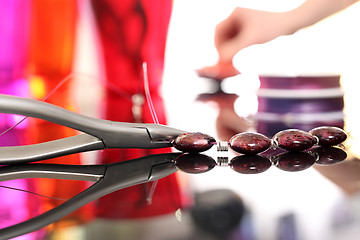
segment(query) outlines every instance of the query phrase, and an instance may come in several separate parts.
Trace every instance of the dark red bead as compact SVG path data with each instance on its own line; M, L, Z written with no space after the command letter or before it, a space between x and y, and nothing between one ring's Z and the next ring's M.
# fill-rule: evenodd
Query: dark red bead
M328 165L338 163L344 161L347 157L347 153L342 149L338 147L334 146L321 146L313 149L310 151L317 154L317 158L318 158L316 162L317 164Z
M248 154L256 154L262 152L266 150L270 147L271 143L271 140L264 135L259 133L253 133L243 132L245 133L240 133L235 135L229 140L229 144L230 148L239 153Z
M286 152L278 155L274 157L274 165L281 170L293 172L300 171L304 170L310 167L316 162L316 158L312 155L307 152Z
M201 133L197 132L190 132L188 133L184 133L180 135L174 140L173 145L176 149L180 151L193 153L205 151L209 149L215 144L216 144L216 140L212 137L206 134Z
M217 165L215 160L211 157L203 154L190 154L186 153L188 154L183 154L176 158L175 161L175 166L180 170L184 172L194 174L203 173L208 171L212 169Z
M337 145L343 142L347 139L347 135L345 131L340 128L336 127L323 126L325 127L320 127L312 129L309 133L317 137L319 140L318 144L322 146L332 146Z
M235 171L239 173L246 174L252 174L261 173L265 171L271 167L272 165L271 161L266 157L258 155L241 155L233 158L229 164L231 168Z
M310 148L317 143L317 141L316 137L315 137L309 133L301 130L293 129L287 129L289 130L284 130L277 133L273 138L273 139L275 146L276 146L289 151L302 151Z

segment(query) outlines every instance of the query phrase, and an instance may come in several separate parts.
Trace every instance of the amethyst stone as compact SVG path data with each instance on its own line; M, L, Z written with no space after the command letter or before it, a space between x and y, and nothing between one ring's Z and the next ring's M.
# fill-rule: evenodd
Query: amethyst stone
M287 129L289 130L284 130L277 133L273 138L274 143L276 147L279 147L288 151L302 151L310 148L317 143L317 141L316 137L315 137L309 133L301 130L293 129Z
M262 134L258 133L254 133L244 132L245 133L240 133L235 135L229 140L229 144L230 148L239 153L248 154L256 154L262 152L266 150L270 147L271 143L271 140Z
M216 144L216 140L212 137L206 134L201 133L197 132L187 132L189 133L184 133L180 135L174 140L173 145L177 150L185 152L194 153L201 152L205 151L209 149L215 144Z
M340 128L336 127L332 127L328 126L329 127L323 126L325 127L320 127L312 129L309 133L317 137L319 140L318 144L322 146L332 146L337 145L343 142L347 139L347 135L345 131Z

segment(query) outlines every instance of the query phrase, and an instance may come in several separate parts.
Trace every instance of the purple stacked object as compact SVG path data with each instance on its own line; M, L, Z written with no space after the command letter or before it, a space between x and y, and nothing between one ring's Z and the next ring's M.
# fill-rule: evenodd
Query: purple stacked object
M344 128L344 116L343 111L344 105L343 92L340 83L340 75L297 76L282 76L260 75L260 87L258 91L258 111L256 115L257 125L257 131L269 137L271 137L281 130L292 128L308 131L316 127L323 126L334 126Z

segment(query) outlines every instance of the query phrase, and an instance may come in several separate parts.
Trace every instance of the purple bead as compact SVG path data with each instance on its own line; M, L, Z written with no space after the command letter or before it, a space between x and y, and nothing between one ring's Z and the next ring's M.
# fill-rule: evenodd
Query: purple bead
M334 146L321 146L312 149L311 152L316 153L317 155L318 160L316 162L317 164L328 165L338 163L344 161L347 157L347 153L342 149L338 147Z
M214 159L206 155L202 154L183 154L181 155L175 159L175 166L180 170L187 173L194 174L203 173L208 171L212 169L217 165Z
M212 137L206 134L201 133L197 132L187 132L189 133L184 133L180 135L174 140L173 145L177 150L185 152L194 153L205 151L209 149L215 144L216 144L216 140Z
M270 147L271 143L271 140L265 136L259 133L251 133L243 132L245 133L240 133L235 135L229 140L229 144L230 148L239 153L248 154L256 154L262 152L266 150Z
M278 168L285 171L295 172L304 170L310 167L315 163L316 159L316 158L307 152L286 152L278 155L274 157L274 165Z
M241 155L233 158L229 164L231 168L235 171L239 173L246 174L254 174L261 173L269 169L272 165L271 161L266 157L259 155Z
M336 127L323 126L325 127L320 127L312 129L309 133L317 137L319 140L318 144L322 146L332 146L337 145L343 142L347 139L347 135L345 131L340 128Z
M317 141L316 137L315 137L309 133L301 130L293 129L287 129L289 130L284 130L277 133L273 138L273 140L275 144L275 146L279 147L288 151L302 151L310 148L317 143Z

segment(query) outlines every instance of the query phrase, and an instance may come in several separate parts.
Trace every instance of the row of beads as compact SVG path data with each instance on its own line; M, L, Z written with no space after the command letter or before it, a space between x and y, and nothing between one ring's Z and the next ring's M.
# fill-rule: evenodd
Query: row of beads
M347 139L347 135L345 131L337 127L326 126L315 128L308 132L296 129L290 129L281 131L274 135L272 139L270 139L264 135L259 133L253 133L247 132L236 134L229 140L228 144L230 148L239 153L246 154L257 154L265 151L271 147L274 148L280 148L289 151L304 151L316 145L323 146L334 146L342 143ZM193 133L185 133L178 136L173 142L173 146L180 151L193 153L206 151L216 144L216 140L212 137L206 134L197 132ZM224 148L224 143L222 142L221 150Z

